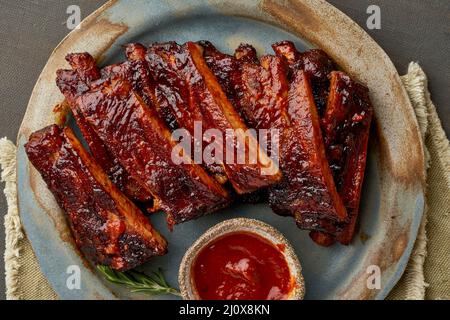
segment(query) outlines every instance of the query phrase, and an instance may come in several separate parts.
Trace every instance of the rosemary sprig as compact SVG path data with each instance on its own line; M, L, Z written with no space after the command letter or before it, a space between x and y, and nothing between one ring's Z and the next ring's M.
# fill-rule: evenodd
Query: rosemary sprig
M133 292L141 292L153 295L170 294L178 296L181 296L178 291L170 286L165 279L161 269L149 275L132 270L124 272L120 272L112 269L108 266L98 265L97 268L104 276L109 281L116 284L127 286Z

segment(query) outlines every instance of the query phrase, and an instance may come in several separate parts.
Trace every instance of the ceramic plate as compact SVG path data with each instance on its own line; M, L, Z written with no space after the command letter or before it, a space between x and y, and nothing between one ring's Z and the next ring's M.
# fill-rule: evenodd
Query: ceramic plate
M153 259L142 268L148 271L161 267L172 285L177 286L178 265L187 248L208 228L223 220L238 217L247 217L262 220L280 230L293 245L303 267L307 299L383 299L399 279L407 263L419 226L424 207L424 162L421 141L414 113L396 70L384 51L354 22L331 5L321 0L263 1L252 0L242 1L185 1L120 0L109 2L83 21L79 27L69 34L53 52L34 88L18 137L18 183L20 212L25 231L39 260L43 272L62 299L125 298L149 298L134 294L105 282L80 255L75 247L63 215L37 172L28 162L23 146L30 133L54 122L53 107L64 99L55 85L55 73L58 68L68 67L63 57L70 52L88 51L97 58L100 64L108 64L123 59L122 44L137 41L147 44L157 41L174 40L178 42L205 39L212 40L222 51L231 52L242 42L254 44L260 54L271 52L270 43L286 39L291 40L302 50L312 47L321 47L346 71L369 87L375 110L375 119L370 141L365 183L362 196L359 232L350 246L335 245L329 248L321 248L309 239L308 232L297 229L293 220L275 215L266 204L236 206L218 213L177 226L172 233L168 232L163 214L153 215L151 220L169 241L169 255ZM81 289L70 290L66 285L68 266L79 265L81 272ZM373 264L381 269L381 289L374 289L366 285Z

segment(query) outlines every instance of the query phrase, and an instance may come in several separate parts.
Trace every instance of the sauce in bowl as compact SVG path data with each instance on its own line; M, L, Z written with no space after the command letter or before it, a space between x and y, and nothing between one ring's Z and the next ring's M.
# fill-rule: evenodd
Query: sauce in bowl
M279 300L287 298L292 289L293 283L288 264L283 253L283 249L255 233L242 231L229 233L216 239L201 249L193 263L191 271L192 280L196 291L200 299L207 300Z

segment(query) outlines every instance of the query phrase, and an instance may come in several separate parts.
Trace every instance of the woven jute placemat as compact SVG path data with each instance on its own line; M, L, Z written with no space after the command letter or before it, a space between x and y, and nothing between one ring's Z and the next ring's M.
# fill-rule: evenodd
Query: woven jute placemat
M425 143L425 153L428 166L427 177L427 208L422 221L416 242L407 267L401 279L389 295L388 299L450 299L450 232L450 151L449 142L444 132L427 88L427 79L425 74L417 63L410 63L408 72L402 79L409 95L417 117L423 139ZM16 163L16 148L13 143L5 139L0 139L0 164L3 170L1 178L7 183L4 191L8 205L8 211L5 216L6 246L5 254L6 286L7 299L58 299L57 295L41 272L30 243L23 233L19 216L17 204Z

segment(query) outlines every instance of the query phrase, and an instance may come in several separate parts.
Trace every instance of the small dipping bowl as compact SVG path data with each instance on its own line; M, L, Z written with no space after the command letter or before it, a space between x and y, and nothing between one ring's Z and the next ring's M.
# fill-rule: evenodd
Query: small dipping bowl
M262 238L266 240L265 245L270 245L281 253L288 267L290 276L290 282L289 291L284 294L283 300L302 300L304 296L305 290L304 279L301 272L302 271L300 263L292 247L286 238L277 230L271 226L261 221L252 219L242 218L237 218L224 221L207 230L202 236L195 241L185 254L180 265L178 280L182 297L187 300L201 300L201 296L197 291L194 276L193 267L196 262L197 257L202 253L203 249L208 247L223 238L237 234L253 235L258 239Z

